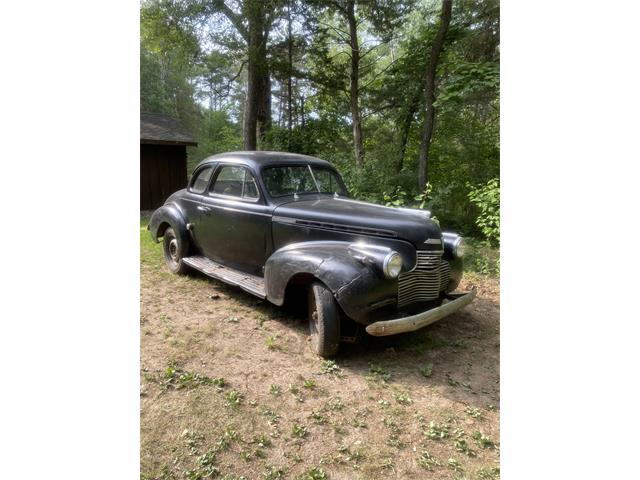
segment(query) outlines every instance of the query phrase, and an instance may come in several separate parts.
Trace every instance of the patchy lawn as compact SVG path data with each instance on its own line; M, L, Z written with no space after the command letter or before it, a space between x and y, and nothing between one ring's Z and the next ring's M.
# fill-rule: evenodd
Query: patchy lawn
M336 361L324 361L311 353L307 344L306 323L302 317L196 273L183 277L170 274L164 267L161 245L153 244L141 220L141 479L199 479L203 478L254 479L499 478L499 286L497 280L474 275L465 281L463 287L478 286L479 297L465 310L413 334L384 338L369 338L357 345L343 345Z

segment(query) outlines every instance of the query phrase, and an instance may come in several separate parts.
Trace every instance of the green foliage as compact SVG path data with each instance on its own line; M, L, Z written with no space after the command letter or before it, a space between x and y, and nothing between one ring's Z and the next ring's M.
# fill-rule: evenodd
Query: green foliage
M349 95L350 47L344 34L349 30L344 13L331 1L270 2L268 22L271 26L266 54L271 84L271 127L257 145L261 149L303 153L327 159L339 169L353 197L389 206L429 209L444 228L487 241L490 247L499 246L499 3L492 1L463 2L454 6L452 20L437 71L436 118L430 153L427 191L420 192L417 186L417 172L425 105L423 88L425 66L437 28L440 8L439 2L417 2L410 0L392 0L384 2L355 2L361 60L358 74L365 160L362 168L355 167ZM193 135L199 147L188 147L189 174L199 161L212 154L243 149L242 128L246 95L248 50L244 37L220 10L220 2L144 0L140 8L140 99L142 111L166 113L179 119ZM486 258L482 247L470 261L471 268L482 273L498 273L500 264ZM245 21L242 0L225 4ZM292 35L289 43L285 5L291 5ZM288 109L288 75L292 77L291 113Z
M480 212L476 220L476 225L479 227L486 238L492 245L499 245L500 239L500 188L498 179L492 179L485 184L471 190L468 195L471 202L478 207Z
M189 390L202 386L209 385L214 385L220 390L225 386L225 382L223 378L211 378L203 374L186 371L182 369L174 363L170 363L163 373L147 374L144 377L149 381L157 383L167 390L171 389L178 390L184 389Z
M466 238L467 248L467 252L464 259L464 264L465 270L478 273L484 275L495 276L499 276L500 270L500 265L499 250L493 247L486 241L480 241L470 238Z

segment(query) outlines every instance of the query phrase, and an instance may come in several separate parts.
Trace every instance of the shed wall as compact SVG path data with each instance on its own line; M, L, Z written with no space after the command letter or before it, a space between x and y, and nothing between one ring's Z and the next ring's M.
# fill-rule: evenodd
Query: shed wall
M165 145L141 144L140 149L140 210L152 210L161 206L172 193L185 187L187 182L187 158L185 146Z

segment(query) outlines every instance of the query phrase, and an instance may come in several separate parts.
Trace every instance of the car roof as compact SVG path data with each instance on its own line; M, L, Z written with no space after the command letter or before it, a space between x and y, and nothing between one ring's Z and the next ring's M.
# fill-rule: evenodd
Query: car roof
M301 163L334 168L330 162L314 157L306 155L287 152L265 151L237 151L218 154L205 158L195 168L208 163L224 161L225 162L242 164L251 166L256 169L260 169L268 166L292 164L299 164Z

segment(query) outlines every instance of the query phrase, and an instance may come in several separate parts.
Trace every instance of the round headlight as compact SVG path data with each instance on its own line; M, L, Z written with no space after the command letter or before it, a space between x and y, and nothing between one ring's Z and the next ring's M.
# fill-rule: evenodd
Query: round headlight
M383 264L383 272L386 277L392 279L397 278L402 268L403 263L402 258L399 253L395 252L390 252L385 258Z
M465 255L467 251L467 247L466 243L462 237L459 237L455 244L454 249L454 255L459 258L463 258Z

